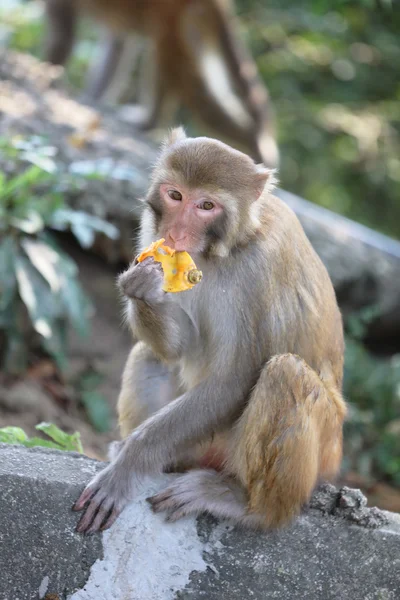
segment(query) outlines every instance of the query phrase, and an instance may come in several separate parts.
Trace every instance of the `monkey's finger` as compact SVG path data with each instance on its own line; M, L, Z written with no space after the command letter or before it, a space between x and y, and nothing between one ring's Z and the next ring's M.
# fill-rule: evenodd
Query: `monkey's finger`
M74 511L78 511L82 510L87 502L95 495L96 491L95 489L91 488L85 488L81 495L77 500L72 507L73 512Z
M184 505L184 501L180 501L172 496L170 491L165 492L147 499L151 506L153 512L157 513L171 510L173 509L182 507Z
M86 531L90 526L95 516L103 501L103 500L100 501L94 497L90 502L85 512L82 516L75 530L81 533Z
M105 521L100 528L101 532L111 527L121 512L121 510L117 509L114 507L110 512L109 510L109 515Z
M165 489L159 493L153 496L147 497L146 500L149 504L154 505L169 499L173 494L173 490L170 488L166 488L168 489Z
M169 523L175 522L179 520L184 517L188 516L191 512L196 512L190 510L186 507L183 507L183 508L175 510L173 509L169 511L165 519L166 522L171 522Z
M97 513L94 518L91 525L87 529L85 533L90 534L100 530L102 526L103 522L107 522L109 515L112 510L112 505L108 504L107 506L104 501L100 506Z
M152 509L154 512L158 512L162 510L158 507L162 504L162 502L168 499L170 495L169 492L167 495L165 492L161 494L146 498L146 501L150 504Z

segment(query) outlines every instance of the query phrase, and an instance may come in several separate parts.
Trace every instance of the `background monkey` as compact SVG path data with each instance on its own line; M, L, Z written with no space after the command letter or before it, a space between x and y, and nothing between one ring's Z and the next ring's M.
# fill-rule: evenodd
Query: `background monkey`
M91 532L109 527L135 493L137 482L144 473L188 469L165 491L149 499L154 511L166 511L169 520L204 511L250 526L280 527L299 513L319 479L334 477L340 466L342 450L342 425L347 410L341 394L344 349L341 317L327 271L310 244L293 211L271 193L274 181L271 172L245 155L216 140L205 138L186 138L183 129L174 129L166 140L151 179L141 223L140 250L161 236L176 250L188 250L203 273L203 280L190 291L172 295L162 292L162 267L151 258L132 264L118 279L126 300L126 314L135 337L139 339L127 361L118 404L122 441L115 444L111 463L90 482L77 501L74 510L85 509L77 530Z
M256 161L263 161L267 166L274 167L278 164L278 149L274 138L271 109L267 91L258 76L257 69L249 54L240 42L230 0L97 0L46 0L48 31L46 46L46 60L58 64L65 64L72 49L75 29L79 14L89 13L106 26L102 55L97 65L91 69L88 93L91 99L107 98L115 100L120 91L122 79L126 81L140 47L138 39L132 41L132 34L142 34L147 40L146 55L143 64L143 79L138 83L142 106L126 107L120 115L143 128L152 128L161 123L171 123L180 105L188 109L193 118L198 118L209 130L251 154Z

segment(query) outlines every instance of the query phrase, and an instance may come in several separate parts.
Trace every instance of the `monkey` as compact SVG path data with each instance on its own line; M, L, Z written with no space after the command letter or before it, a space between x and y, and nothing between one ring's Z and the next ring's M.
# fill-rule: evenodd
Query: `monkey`
M279 164L279 152L275 137L273 111L267 88L261 81L255 64L240 38L231 0L114 0L46 0L47 33L45 56L48 62L64 65L71 54L78 15L88 13L104 26L101 57L90 70L87 96L90 100L115 99L121 92L122 80L127 80L127 71L137 60L139 53L132 36L143 35L146 41L138 89L140 104L122 107L119 112L121 118L132 123L141 130L150 130L173 122L180 106L186 109L204 128L252 155L253 159L273 168Z
M204 276L193 289L175 294L162 291L162 267L151 256L140 262L135 259L117 280L126 304L126 317L136 342L128 358L122 378L118 409L121 438L110 450L110 463L88 484L72 508L83 512L76 530L90 533L110 527L127 503L132 500L143 475L174 471L180 473L167 489L147 499L155 512L164 512L168 521L206 512L248 528L271 529L286 526L300 513L318 482L336 477L342 459L342 430L347 408L342 393L344 343L342 318L328 272L309 241L294 212L272 192L276 184L274 172L219 140L203 137L188 137L182 126L170 131L163 143L144 201L138 245L140 252L159 237L177 251L187 250Z

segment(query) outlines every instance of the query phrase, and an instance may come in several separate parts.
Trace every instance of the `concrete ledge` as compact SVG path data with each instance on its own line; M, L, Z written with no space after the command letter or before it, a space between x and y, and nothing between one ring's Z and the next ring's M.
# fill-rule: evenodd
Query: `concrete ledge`
M371 600L397 600L400 596L400 516L365 507L366 501L359 491L324 485L315 494L309 508L292 526L283 531L264 534L242 531L210 518L186 519L174 524L165 524L162 516L152 514L145 500L146 496L163 487L174 475L167 475L145 482L142 493L123 513L111 529L103 534L85 538L74 531L78 516L70 509L82 487L102 465L79 455L35 448L31 449L1 444L0 449L0 600L167 600L177 598L185 600L271 600L328 600L332 599Z

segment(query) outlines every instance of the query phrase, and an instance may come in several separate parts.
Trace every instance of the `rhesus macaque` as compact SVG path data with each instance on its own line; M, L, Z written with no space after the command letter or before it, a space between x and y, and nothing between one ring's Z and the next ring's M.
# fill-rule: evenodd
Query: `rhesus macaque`
M347 410L341 394L344 346L341 317L328 273L310 244L298 220L290 208L272 194L274 180L272 172L222 142L207 138L187 138L182 127L169 133L153 173L141 220L140 251L161 237L172 248L189 252L204 278L191 290L176 294L162 292L162 268L151 256L132 264L119 278L119 286L126 298L126 315L137 342L131 352L124 371L118 405L122 441L114 444L111 463L91 481L73 507L84 511L77 530L91 532L110 527L126 504L132 500L142 475L170 471L184 471L167 489L148 500L155 512L165 512L169 521L204 511L252 527L278 527L287 523L300 512L319 480L334 477L340 466L342 451L342 425Z
M132 45L132 35L143 35L148 42L142 67L143 78L139 85L141 105L123 108L120 115L144 129L172 121L180 104L188 109L193 117L198 117L208 129L250 153L255 161L263 161L267 166L276 167L278 160L278 151L274 136L268 92L258 76L257 69L250 55L241 44L236 28L231 0L112 0L46 0L48 31L46 46L46 60L59 64L65 64L71 51L78 12L90 14L106 27L102 55L98 64L91 70L88 94L93 99L118 97L122 79L126 81L136 57L138 40Z

